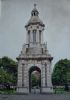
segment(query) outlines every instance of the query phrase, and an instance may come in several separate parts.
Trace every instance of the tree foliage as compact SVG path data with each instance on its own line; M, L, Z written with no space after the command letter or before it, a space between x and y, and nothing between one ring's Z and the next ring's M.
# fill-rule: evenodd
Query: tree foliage
M66 59L62 59L60 60L55 64L52 76L52 79L53 85L65 85L65 86L69 84L70 84L70 60Z
M8 57L4 56L4 57L0 59L0 84L10 84L15 85L17 81L17 62Z
M7 72L14 73L17 71L17 63L15 61L8 57L4 56L1 60L1 68L2 66L4 70L5 69Z
M40 77L36 78L38 77L34 74L32 74L32 87L37 86L39 88L41 85L41 78Z

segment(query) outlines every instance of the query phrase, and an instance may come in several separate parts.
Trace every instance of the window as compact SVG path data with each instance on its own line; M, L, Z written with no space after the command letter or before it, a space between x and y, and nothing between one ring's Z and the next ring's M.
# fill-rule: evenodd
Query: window
M36 41L36 30L33 30L33 43L37 42Z
M39 30L39 41L41 44L41 30Z
M28 32L28 43L30 43L30 29Z

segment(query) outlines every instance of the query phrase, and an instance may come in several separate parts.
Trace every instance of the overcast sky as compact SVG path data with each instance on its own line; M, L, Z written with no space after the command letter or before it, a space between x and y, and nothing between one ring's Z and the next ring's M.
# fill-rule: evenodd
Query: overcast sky
M50 53L54 58L53 60L53 64L52 67L59 59L66 58L70 59L70 0L2 0L2 2L0 2L0 8L1 12L0 17L0 58L4 56L8 56L14 59L18 56L22 48L22 46L26 41L26 32L25 25L29 19L31 15L31 11L33 8L34 3L38 4L37 5L37 10L38 8L40 15L39 13L40 18L44 23L46 27L45 26L44 37L44 42L47 42L47 46Z

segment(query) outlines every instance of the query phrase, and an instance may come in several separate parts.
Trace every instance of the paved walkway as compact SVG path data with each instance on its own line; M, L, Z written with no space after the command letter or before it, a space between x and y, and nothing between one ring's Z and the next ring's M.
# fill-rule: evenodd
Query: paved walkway
M32 95L32 94L28 95L0 95L0 100L70 100L70 94L49 94L45 95L35 94Z

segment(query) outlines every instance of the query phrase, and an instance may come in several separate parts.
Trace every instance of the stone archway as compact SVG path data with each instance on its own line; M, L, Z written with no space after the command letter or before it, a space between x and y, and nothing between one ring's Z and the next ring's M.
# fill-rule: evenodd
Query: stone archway
M40 87L37 89L37 91L39 91L38 93L40 93L41 92L41 71L39 67L36 66L33 66L29 69L29 93L33 92L31 90L32 90L32 77L31 77L32 72L36 71L39 72L40 75ZM36 91L33 91L36 92ZM36 89L35 90L36 90Z

